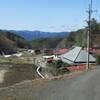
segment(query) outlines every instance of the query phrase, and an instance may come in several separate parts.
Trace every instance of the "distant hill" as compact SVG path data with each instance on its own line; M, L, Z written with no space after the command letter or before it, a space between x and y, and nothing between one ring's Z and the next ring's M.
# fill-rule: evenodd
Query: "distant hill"
M59 43L64 39L61 38L48 38L44 39L40 39L31 41L32 47L32 48L37 49L44 49L42 48L48 49L52 49L56 48Z
M27 40L35 40L39 39L52 38L64 38L68 36L69 34L69 32L49 32L35 31L21 31L11 30L11 32L13 32L23 37Z
M80 46L87 47L87 31L88 33L87 26L86 28L77 30L78 31L73 32L72 31L68 37L63 39L58 45L58 47L63 47L61 48L65 47ZM91 22L91 27L90 42L90 47L93 48L100 48L100 23L96 22L97 21L93 19Z
M1 51L5 52L9 52L12 51L10 52L15 51L18 49L16 48L24 48L28 46L29 46L29 44L25 39L20 36L15 34L12 32L11 32L0 30L0 52L3 52Z
M32 31L11 31L1 30L0 33L0 51L10 51L8 50L12 51L17 49L18 48L31 48L36 49L51 48L56 48L56 47L59 43L60 42L61 42L63 38L67 37L69 34L68 32L53 32L55 33L48 32ZM30 41L27 41L28 40Z

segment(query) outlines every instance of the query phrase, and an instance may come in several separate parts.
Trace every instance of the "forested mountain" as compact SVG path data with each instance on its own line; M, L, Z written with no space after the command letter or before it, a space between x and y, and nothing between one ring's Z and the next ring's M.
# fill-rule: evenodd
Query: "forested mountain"
M18 47L19 48L25 48L29 46L29 43L23 38L22 37L15 34L11 32L5 31L0 30L0 52L4 51L2 52L11 51L16 51Z
M59 36L59 39L58 37L54 38L45 38L29 41L28 41L19 35L18 35L15 33L7 31L1 30L0 31L0 52L4 51L3 52L9 51L13 52L11 51L15 51L19 48L29 48L36 49L51 48L56 48L56 47L59 43L60 42L64 39L63 38Z
M40 41L40 39L51 38L64 38L68 36L69 34L69 32L49 32L35 31L22 31L24 30L20 31L12 30L10 31L13 32L17 34L22 37L23 37L27 40L35 40L39 39Z
M61 38L47 38L43 39L35 40L31 41L32 47L32 48L37 49L41 49L48 48L46 49L50 48L48 49L56 48L59 43L64 39Z
M12 32L4 31L0 30L0 51L13 50L15 50L17 48L31 48L36 49L51 48L69 48L73 46L82 46L86 47L87 39L87 37L88 27L83 28L85 29L80 29L74 32L72 32L68 33L65 37L62 38L60 34L59 37L57 32L56 35L57 33L57 37L50 38L52 37L46 38L48 37L37 39L38 40L25 41L27 40L23 38L25 37L22 37L17 34ZM90 47L100 48L100 23L98 22L94 19L92 19L91 22L91 27L90 42ZM27 33L26 36L27 34L30 38L32 35ZM63 32L62 31L62 36L64 36ZM43 32L43 36L45 35ZM48 35L49 37L49 32ZM54 34L53 36L55 36ZM30 40L29 38L28 40ZM39 37L39 34L38 35Z
M80 29L75 32L71 32L68 37L62 40L58 45L58 46L63 48L64 47L79 46L81 46L86 47L87 41L87 37L88 27L83 28L85 29ZM98 22L93 18L91 21L91 27L90 42L90 47L96 48L100 48L100 23Z

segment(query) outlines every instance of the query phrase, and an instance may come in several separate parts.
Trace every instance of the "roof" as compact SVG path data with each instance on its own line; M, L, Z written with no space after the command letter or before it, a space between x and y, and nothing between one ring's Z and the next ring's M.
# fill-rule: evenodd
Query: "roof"
M63 49L54 50L54 54L63 54L69 51L69 49L65 49L67 48Z
M73 63L86 63L87 61L87 52L84 50L82 50L82 47L75 47L75 48L64 54L60 56L63 62L66 62L70 64ZM89 62L96 62L96 60L93 56L89 54L90 60L89 58Z

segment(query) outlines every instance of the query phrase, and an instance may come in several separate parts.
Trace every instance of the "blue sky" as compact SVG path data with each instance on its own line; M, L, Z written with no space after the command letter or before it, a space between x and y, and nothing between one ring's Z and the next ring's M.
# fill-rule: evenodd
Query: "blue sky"
M86 10L88 9L88 5L90 0L0 0L0 29L17 30L32 30L49 31L71 31L76 30L78 29L86 26L85 20L87 19L87 15ZM93 8L97 10L98 10L98 12L93 14L93 18L94 16L99 22L100 20L100 0L93 0Z

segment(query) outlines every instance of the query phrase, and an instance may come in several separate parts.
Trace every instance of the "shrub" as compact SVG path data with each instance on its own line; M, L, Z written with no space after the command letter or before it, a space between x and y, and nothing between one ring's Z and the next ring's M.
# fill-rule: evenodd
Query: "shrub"
M61 61L55 61L51 63L49 63L47 64L48 68L48 72L52 73L54 76L63 74L68 73L69 73L69 70L65 70L64 67L69 67L70 65Z
M98 65L100 65L100 53L98 56L97 54L97 59L96 60Z
M62 66L63 67L69 67L71 66L67 63L64 63L63 61Z

